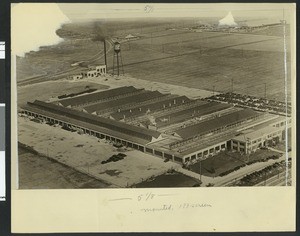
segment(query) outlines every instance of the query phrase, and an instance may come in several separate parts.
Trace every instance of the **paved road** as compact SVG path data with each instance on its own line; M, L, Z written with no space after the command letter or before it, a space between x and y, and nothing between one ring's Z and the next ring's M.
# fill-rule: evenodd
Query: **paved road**
M276 175L270 178L265 181L265 180L255 185L256 186L288 186L288 185L291 181L291 171L289 170L288 174L288 178L286 182L286 172L282 172L278 175Z

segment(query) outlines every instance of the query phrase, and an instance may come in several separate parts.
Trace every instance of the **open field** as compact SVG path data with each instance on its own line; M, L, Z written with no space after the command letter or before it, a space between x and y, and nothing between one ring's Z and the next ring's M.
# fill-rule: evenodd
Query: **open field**
M56 31L55 33L64 40L56 45L40 47L40 50L36 52L32 51L26 54L24 58L20 57L17 57L17 82L23 82L37 77L38 81L43 81L43 79L52 79L52 76L68 71L71 73L75 73L85 68L78 66L72 67L71 64L84 61L84 65L98 63L104 64L103 51L103 43L95 38L104 36L108 39L113 36L118 35L125 35L139 31L140 33L152 31L163 31L167 25L170 25L171 21L157 21L151 22L145 21L141 24L134 21L127 21L125 25L113 20L103 24L103 22L81 22L66 24ZM112 47L108 43L107 48L108 52ZM139 29L143 26L143 30Z
M139 79L156 81L195 88L225 92L231 90L231 83L233 79L233 91L263 97L264 93L264 82L267 86L267 97L283 101L284 95L284 72L282 26L278 25L267 29L250 33L196 32L189 31L186 27L196 26L197 22L192 19L180 21L175 19L161 20L143 21L137 22L128 20L106 22L95 29L95 23L80 23L64 25L57 33L66 40L62 43L49 47L45 47L39 52L31 53L24 58L17 60L18 81L28 78L37 74L53 75L69 69L77 72L78 68L71 68L70 64L76 61L86 61L92 63L103 63L102 43L94 41L93 37L98 34L105 38L118 37L123 38L130 33L136 35L139 39L122 43L122 55L125 73ZM108 69L112 70L113 54L109 44L108 55ZM288 75L290 75L290 65L288 52ZM288 79L288 91L290 91L290 79ZM166 30L174 26L174 30ZM57 60L59 56L59 65Z
M40 155L34 154L22 148L18 148L19 167L18 165L19 173L19 189L63 189L86 188L109 188L110 185L95 179L87 175L81 173L67 166L61 164L57 162Z
M160 40L155 44L158 39L154 38L152 44L143 39L130 42L130 49L124 45L123 55L124 67L125 72L137 78L154 81L161 81L172 84L178 84L189 87L226 92L231 90L231 83L233 79L233 90L242 93L264 97L264 83L267 83L267 97L283 100L284 94L283 86L284 82L283 45L282 38L260 35L232 34L205 32L199 33L187 32L182 39L171 35L159 38ZM287 88L290 90L290 83Z
M85 39L81 39L67 40L63 41L57 45L45 47L36 52L31 52L24 57L26 58L17 58L17 81L23 81L30 78L37 76L50 76L61 72L65 70L70 70L71 72L77 69L76 67L72 67L71 64L80 61L93 61L98 58L102 58L103 52L103 45L98 42L93 42L89 38Z

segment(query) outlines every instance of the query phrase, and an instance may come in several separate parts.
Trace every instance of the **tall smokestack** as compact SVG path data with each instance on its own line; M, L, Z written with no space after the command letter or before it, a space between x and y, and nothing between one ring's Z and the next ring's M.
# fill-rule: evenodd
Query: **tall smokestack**
M106 40L107 34L103 31L105 31L105 27L104 29L102 22L95 22L94 25L94 36L92 40L95 41L99 42L103 42L104 52L104 56L106 68L107 71L107 59Z
M108 70L107 65L107 57L106 53L107 55L106 48L106 41L104 37L103 41L104 45L104 56L105 62L106 70Z

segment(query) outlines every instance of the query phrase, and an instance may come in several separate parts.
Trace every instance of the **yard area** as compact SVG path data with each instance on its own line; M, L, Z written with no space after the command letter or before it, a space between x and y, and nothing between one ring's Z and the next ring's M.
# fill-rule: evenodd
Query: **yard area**
M30 85L18 87L18 106L25 105L28 101L31 102L37 99L43 101L47 101L50 99L56 98L61 95L80 92L84 91L88 89L95 89L104 90L109 88L109 86L91 82L89 81L76 81L62 80L60 81L49 81L41 83Z
M219 176L221 174L228 171L233 170L236 168L245 166L247 163L251 164L251 162L258 161L262 161L268 157L275 155L278 155L278 152L273 151L269 150L257 150L256 152L249 155L249 159L247 155L242 155L236 152L221 152L214 156L201 161L201 166L202 174L206 176L213 177ZM200 173L200 163L198 162L191 165L190 168L192 172Z
M62 189L95 188L108 188L112 186L99 180L93 178L87 175L81 173L67 166L43 156L33 153L19 146L18 151L18 156L19 160L18 164L19 174L19 189Z
M173 172L175 173L167 173L155 177L140 183L134 186L134 187L139 188L156 188L175 187L192 187L199 184L199 181L191 177L182 174L177 172Z
M166 172L170 169L178 167L178 163L166 162L161 158L155 157L139 151L129 149L125 150L121 150L104 140L100 140L95 137L87 135L83 135L64 130L60 127L55 127L45 124L36 123L24 117L19 117L18 120L18 141L32 148L42 155L46 156L87 175L110 184L114 187L128 187L154 176L160 175ZM101 162L109 159L112 155L120 153L126 154L125 158L119 161L102 164ZM28 171L27 175L33 174Z

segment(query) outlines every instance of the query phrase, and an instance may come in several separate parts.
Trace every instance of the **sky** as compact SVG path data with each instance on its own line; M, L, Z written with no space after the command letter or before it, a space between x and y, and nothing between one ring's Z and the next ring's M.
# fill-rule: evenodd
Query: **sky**
M28 52L32 50L38 50L40 45L53 45L58 43L63 40L56 35L55 31L64 23L70 22L69 18L64 14L56 4L34 4L18 3L20 4L13 5L11 15L11 32L12 54L20 56L24 56L24 53Z
M112 18L141 17L179 17L177 16L186 17L218 17L223 18L231 11L234 17L275 18L282 19L283 15L283 6L278 4L266 4L262 5L254 4L217 4L219 5L211 4L144 4L98 4L94 3L76 4L58 4L60 8L64 13L67 16L72 20L87 20L93 18L95 19Z

